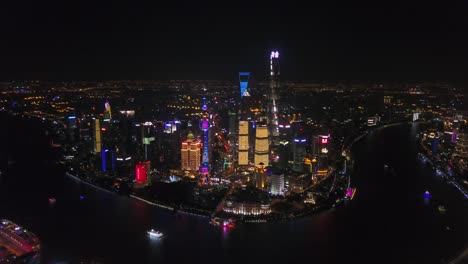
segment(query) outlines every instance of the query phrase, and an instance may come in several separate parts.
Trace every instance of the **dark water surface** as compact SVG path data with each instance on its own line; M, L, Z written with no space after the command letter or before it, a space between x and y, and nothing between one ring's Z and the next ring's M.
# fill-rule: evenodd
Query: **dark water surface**
M38 144L40 137L15 144L20 138L32 136L22 128L20 133L10 134L9 151L13 146L20 148L15 157L23 157L8 172L8 178L1 181L0 190L0 217L8 218L26 227L40 236L42 243L42 258L45 263L76 263L92 260L106 263L342 263L441 263L462 250L468 240L468 203L455 189L443 183L432 171L417 162L416 134L420 125L407 124L376 130L355 145L353 151L356 161L352 183L358 189L355 198L350 203L317 215L286 223L248 224L239 225L230 231L210 226L207 218L166 211L137 200L96 189L71 178L63 177L63 171L42 161L45 156L52 155L44 145ZM149 228L161 230L166 236L160 240L150 239L146 233ZM388 164L395 169L395 175L384 175L383 164ZM436 208L442 203L448 211L441 215ZM432 193L431 200L425 200L423 194L426 189ZM48 204L49 195L56 196L57 202L53 205Z

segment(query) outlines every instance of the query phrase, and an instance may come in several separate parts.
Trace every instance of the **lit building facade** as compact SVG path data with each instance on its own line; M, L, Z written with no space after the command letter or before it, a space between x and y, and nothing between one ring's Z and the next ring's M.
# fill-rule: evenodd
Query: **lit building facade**
M293 170L296 172L301 172L303 171L303 167L304 159L306 154L306 150L305 148L307 143L307 139L304 137L299 136L295 138L294 137L292 146L293 148Z
M385 97L384 95L384 104L388 105L391 104L392 104L393 98L393 96L386 95Z
M200 141L196 140L194 140L194 138L193 134L189 132L188 136L186 141L182 142L181 155L181 169L183 170L194 171L200 170L199 169L201 165L201 151L202 145Z
M203 101L202 110L204 111L203 116L203 117L200 123L200 127L203 132L203 145L202 162L200 170L201 170L202 179L202 184L206 184L209 183L210 166L209 161L209 132L210 126L208 110L205 97L203 97Z
M282 174L273 174L271 177L271 184L270 193L273 195L277 195L284 196L285 190L285 182L284 175Z
M110 121L112 119L112 115L111 108L109 101L106 101L105 104L104 117L104 121Z
M154 125L153 123L148 121L148 122L143 123L142 130L142 137L144 150L145 154L145 159L149 161L152 157L151 156L150 146L153 141L155 141L155 130Z
M97 153L101 152L101 137L100 120L98 119L94 119L94 130L93 128L94 133L93 134L94 152Z
M238 135L238 128L237 119L237 115L235 111L229 110L228 114L229 130L229 138L233 140L234 142Z
M270 52L270 89L268 95L268 124L270 132L270 140L271 144L275 146L279 144L279 129L278 112L278 108L277 104L278 98L277 93L280 86L280 68L279 53L276 49Z
M136 164L135 169L135 182L141 184L141 183L145 183L147 179L147 175L146 164L142 163L138 164Z
M261 203L237 202L235 201L227 201L224 206L223 209L225 212L234 214L243 215L266 215L271 213L271 210L269 202Z
M249 149L249 122L247 121L240 121L239 124L239 132L238 159L238 165L249 165L248 153Z
M461 172L468 170L468 133L458 133L456 143L454 157L455 162L458 166Z
M115 151L113 150L107 149L103 149L101 152L101 157L102 163L101 161L102 170L103 172L110 171L115 171Z
M317 171L315 172L317 176L327 176L329 171L329 167L328 156L324 154L317 156Z
M289 163L290 151L290 146L289 141L285 140L281 140L280 143L278 150L278 155L277 166L280 168L284 169L288 168Z
M265 173L264 168L260 168L262 167L258 168L257 167L255 174L255 187L262 190L266 190L267 188L267 176Z
M250 72L239 72L240 91L241 98L242 97L247 96L251 96L250 95L248 91L248 87L250 75Z
M269 166L269 155L268 128L265 126L258 125L256 129L255 146L255 151L254 160L255 166Z
M312 148L312 155L315 157L322 154L327 154L328 152L328 147L330 143L330 137L327 135L319 135L313 137Z

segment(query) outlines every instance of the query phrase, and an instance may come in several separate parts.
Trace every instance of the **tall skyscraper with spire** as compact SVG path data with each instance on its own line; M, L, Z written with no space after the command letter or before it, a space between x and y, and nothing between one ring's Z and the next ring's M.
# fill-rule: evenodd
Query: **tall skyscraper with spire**
M210 183L209 182L210 167L209 164L209 132L210 126L208 110L206 103L206 99L207 98L203 97L203 101L202 110L204 111L202 119L200 125L200 127L203 132L203 146L202 163L201 168L202 184Z
M280 86L280 69L279 52L276 50L272 50L270 54L270 82L268 96L268 125L269 131L270 145L279 145L279 138L278 115L278 107L277 105L278 97L277 93Z
M239 73L240 93L241 97L248 96L250 96L248 89L250 74L250 72L239 72Z

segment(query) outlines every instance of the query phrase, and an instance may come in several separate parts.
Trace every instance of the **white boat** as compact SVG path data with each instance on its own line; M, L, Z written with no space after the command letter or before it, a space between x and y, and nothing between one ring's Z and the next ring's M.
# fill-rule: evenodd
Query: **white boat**
M163 234L161 232L157 231L156 231L153 229L150 230L146 232L150 235L150 236L159 238L163 236Z
M445 206L441 205L440 206L439 204L438 209L440 213L445 213L446 211L446 210Z

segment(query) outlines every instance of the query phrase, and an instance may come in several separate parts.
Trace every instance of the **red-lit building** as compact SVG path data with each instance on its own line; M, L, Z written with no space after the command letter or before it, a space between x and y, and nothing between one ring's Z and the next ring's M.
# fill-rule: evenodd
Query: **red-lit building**
M135 166L135 182L139 184L142 184L147 183L148 178L147 176L149 172L150 168L150 161L146 161L148 162L141 162Z

